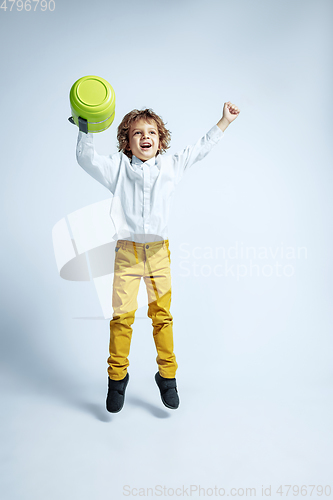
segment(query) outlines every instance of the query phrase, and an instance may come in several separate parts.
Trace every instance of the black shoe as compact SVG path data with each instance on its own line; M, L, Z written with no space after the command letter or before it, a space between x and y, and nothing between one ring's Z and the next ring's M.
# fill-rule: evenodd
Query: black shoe
M170 379L162 377L158 371L155 375L155 380L160 390L161 397L163 404L167 407L171 409L177 409L179 405L179 399L176 382L175 378Z
M108 392L106 400L106 410L112 413L117 413L123 408L125 396L125 391L128 383L129 377L128 372L124 378L124 379L118 381L110 379L108 376Z

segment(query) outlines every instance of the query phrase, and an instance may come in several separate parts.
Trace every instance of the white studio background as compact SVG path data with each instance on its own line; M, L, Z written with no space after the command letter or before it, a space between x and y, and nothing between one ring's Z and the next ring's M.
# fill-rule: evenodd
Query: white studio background
M55 0L55 10L42 12L36 1L29 12L12 2L0 9L1 63L1 200L2 204L1 251L1 371L2 497L9 500L120 498L142 494L171 496L188 491L193 499L223 487L226 495L245 496L246 488L256 488L256 496L282 497L275 491L281 486L316 485L313 496L332 483L332 260L331 256L332 182L332 1L257 1L235 0L122 2L104 1ZM78 129L70 124L69 89L79 77L90 74L100 75L111 83L116 93L116 119L108 131L95 135L96 150L102 155L116 152L116 129L125 113L134 108L150 107L163 117L172 133L171 154L200 138L220 119L224 102L229 100L241 109L240 115L227 129L222 140L204 160L194 165L177 188L169 224L175 348L179 369L176 375L182 404L176 413L163 408L154 379L156 365L151 323L144 308L137 311L130 357L130 379L124 409L115 416L105 412L109 328L92 283L61 280L57 269L52 242L52 227L70 213L110 197L110 193L79 167L74 156Z

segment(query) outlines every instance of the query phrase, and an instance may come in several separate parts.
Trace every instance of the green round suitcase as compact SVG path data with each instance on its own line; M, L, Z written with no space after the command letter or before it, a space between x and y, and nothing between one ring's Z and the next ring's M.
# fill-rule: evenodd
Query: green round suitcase
M72 86L70 92L70 103L72 115L69 120L77 125L82 131L96 133L101 132L110 127L114 119L115 113L115 93L113 88L107 81L100 77L92 75L88 75L77 80Z

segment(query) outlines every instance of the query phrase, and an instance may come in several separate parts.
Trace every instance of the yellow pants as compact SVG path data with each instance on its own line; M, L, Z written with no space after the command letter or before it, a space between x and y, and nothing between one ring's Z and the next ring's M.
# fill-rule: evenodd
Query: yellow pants
M155 242L141 243L124 240L118 240L115 249L114 277L112 298L113 318L110 322L110 337L108 365L108 376L114 380L121 380L126 376L129 363L128 358L133 329L131 325L134 323L135 313L138 307L137 296L142 276L146 286L148 297L148 317L152 319L153 335L156 348L158 369L161 376L167 378L174 378L178 366L173 351L173 318L170 312L171 296L171 281L169 240L163 240Z

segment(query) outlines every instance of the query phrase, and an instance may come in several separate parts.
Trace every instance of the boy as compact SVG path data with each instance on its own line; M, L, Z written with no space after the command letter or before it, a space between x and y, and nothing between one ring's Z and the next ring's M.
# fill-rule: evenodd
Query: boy
M191 165L205 157L211 149L223 136L225 130L241 111L229 101L224 104L223 115L217 124L193 146L189 146L179 153L162 158L162 154L169 148L170 135L161 118L150 109L130 111L123 119L118 128L118 153L108 156L98 155L94 149L93 134L79 131L76 151L77 161L84 170L110 190L113 195L110 213L116 232L113 237L116 241L112 303L113 317L110 323L110 337L108 367L108 389L106 407L109 412L116 413L122 409L129 376L127 369L129 365L128 359L135 313L138 307L137 298L141 277L145 280L148 297L148 315L152 320L154 340L157 352L158 373L154 374L163 404L172 410L179 407L179 399L175 375L178 367L173 349L173 318L170 312L171 296L170 254L167 225L174 190L184 173Z

